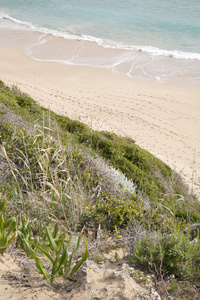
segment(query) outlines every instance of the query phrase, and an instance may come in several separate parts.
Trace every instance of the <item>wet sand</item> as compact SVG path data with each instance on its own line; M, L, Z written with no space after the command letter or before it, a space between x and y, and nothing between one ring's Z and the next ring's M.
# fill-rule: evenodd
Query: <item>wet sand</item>
M180 86L135 80L127 77L113 75L110 70L60 64L56 62L47 62L37 61L25 56L22 50L8 47L0 46L0 79L10 86L14 85L30 95L42 105L58 113L84 122L95 130L105 130L112 131L123 136L132 137L138 145L148 150L166 163L175 170L179 172L185 181L200 199L200 88Z

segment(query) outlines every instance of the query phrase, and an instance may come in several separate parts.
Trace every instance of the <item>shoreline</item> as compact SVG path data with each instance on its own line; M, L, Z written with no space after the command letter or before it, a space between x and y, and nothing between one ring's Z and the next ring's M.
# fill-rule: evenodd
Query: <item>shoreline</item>
M186 87L154 82L140 81L123 76L117 76L112 74L111 70L90 67L60 64L56 62L37 61L25 56L22 50L0 45L0 68L1 72L0 79L9 86L15 85L22 91L28 94L41 105L58 113L81 121L95 130L105 130L114 132L120 135L130 137L135 140L137 144L165 162L173 169L180 173L182 177L200 200L200 88L191 86Z
M16 29L12 28L12 21L8 19L3 19L3 24L8 22L7 27L0 28L0 44L10 47L22 49L26 56L39 61L54 62L75 66L85 66L110 70L115 75L128 77L132 79L153 82L164 83L182 86L199 86L200 78L200 54L190 53L186 53L175 50L171 51L158 49L151 46L148 51L145 47L128 47L123 48L106 44L103 40L101 42L93 40L85 40L80 37L73 38L61 36L48 32L39 31L39 28L34 30L29 30L25 27Z

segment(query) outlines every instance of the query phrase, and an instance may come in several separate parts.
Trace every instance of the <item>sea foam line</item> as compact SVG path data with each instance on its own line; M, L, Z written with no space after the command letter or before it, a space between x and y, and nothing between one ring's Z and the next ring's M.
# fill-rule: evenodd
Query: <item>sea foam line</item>
M124 45L118 42L105 39L104 41L103 39L87 35L81 35L81 36L68 32L61 31L35 26L28 22L21 21L17 19L13 18L7 14L0 12L0 19L4 19L9 21L19 26L13 26L12 29L15 30L28 30L50 35L55 37L59 37L70 40L77 40L81 41L94 42L100 46L105 48L109 48L113 49L131 51L138 51L150 54L156 56L162 56L174 58L179 59L183 59L200 60L200 53L195 53L185 52L177 50L169 50L161 49L151 46ZM6 28L5 26L1 28Z

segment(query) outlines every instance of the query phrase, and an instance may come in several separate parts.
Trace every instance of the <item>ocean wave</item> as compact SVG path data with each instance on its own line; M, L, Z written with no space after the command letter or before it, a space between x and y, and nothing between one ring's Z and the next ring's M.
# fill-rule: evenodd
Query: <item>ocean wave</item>
M151 46L125 45L119 42L114 41L91 36L87 35L79 35L69 32L58 30L41 27L32 24L28 22L21 21L17 19L13 18L4 12L0 12L0 20L7 20L9 24L4 23L6 22L1 22L0 25L1 28L6 28L16 30L28 30L50 35L53 36L71 40L77 40L89 42L93 42L104 48L109 48L121 50L132 51L138 51L142 52L147 53L154 56L162 56L180 59L200 60L200 53L195 53L185 52L177 50L169 50L161 49Z

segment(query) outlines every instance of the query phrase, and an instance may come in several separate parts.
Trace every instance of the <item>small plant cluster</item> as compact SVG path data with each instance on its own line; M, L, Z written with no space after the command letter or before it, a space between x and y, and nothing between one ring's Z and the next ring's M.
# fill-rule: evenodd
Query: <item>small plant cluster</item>
M119 228L123 227L127 227L127 226L129 222L132 218L138 218L140 209L139 208L139 203L137 203L137 196L133 201L129 201L125 199L122 199L118 200L115 198L106 199L103 201L99 201L95 203L94 214L94 219L96 219L103 224L106 224L106 227L111 229L112 230L116 230Z
M24 219L20 213L20 219L18 226L13 218L8 218L5 222L3 216L6 205L5 201L0 203L0 253L3 254L6 250L14 241L16 237L19 241L21 249L25 251L28 257L35 260L37 272L42 274L47 281L51 284L53 283L58 275L62 275L71 279L79 269L88 256L88 245L86 237L81 232L79 235L76 242L72 245L72 235L66 241L66 229L62 232L57 223L55 225L52 234L48 226L43 226L40 221L37 235L34 237L29 218ZM85 244L85 250L78 262L75 263L74 257L80 246L81 239L83 239ZM45 260L47 267L44 266L43 260Z
M131 256L131 260L135 263L139 265L144 267L152 272L157 276L159 276L163 278L173 276L177 279L184 281L190 281L196 283L198 283L200 279L200 240L198 235L195 241L191 241L190 234L185 235L180 230L174 229L170 234L166 233L162 234L161 232L148 232L140 238L139 238L134 247L134 251Z
M55 224L54 229L52 234L47 226L42 227L40 222L40 228L35 241L32 241L31 236L32 236L31 231L29 220L28 219L26 223L22 217L20 219L20 225L18 230L18 234L20 241L20 247L26 252L28 256L36 261L36 267L39 273L43 274L46 280L53 284L57 275L64 275L67 277L72 278L73 276L78 270L83 263L88 257L88 247L87 240L83 234L79 234L78 238L71 250L72 236L66 241L66 230L62 233L59 229L58 223ZM86 250L82 255L81 259L74 265L74 256L79 248L80 244L81 238L83 238L85 245ZM47 262L51 264L51 270L49 274L48 269L49 268L45 268L41 259L37 255L38 252L45 258ZM44 233L44 237L42 242L41 239L42 233ZM71 253L69 255L69 249Z
M6 201L2 201L1 197L1 193L0 196L0 254L4 254L4 253L9 246L15 241L16 237L16 223L15 218L11 217L10 217L5 220L4 219L4 212L6 208Z
M86 217L87 217L88 221L92 221L92 220L98 224L101 224L102 228L113 231L122 228L126 228L132 218L139 218L140 212L142 209L142 204L136 196L129 200L127 199L117 199L112 197L105 196L104 199L97 200L92 207L88 209Z
M135 269L134 267L130 267L130 273L133 278L137 280L139 279L141 281L145 282L145 283L150 285L150 282L153 280L154 276L154 275L145 274L143 271Z

